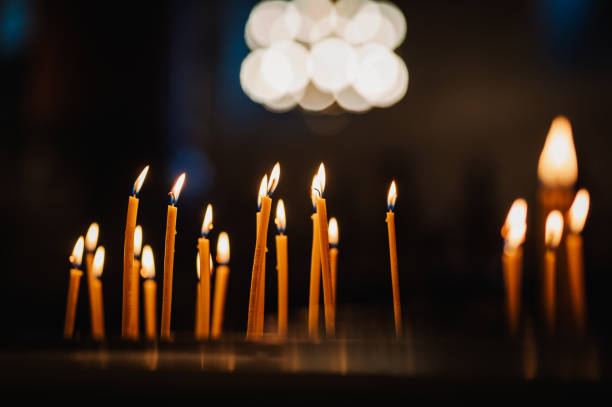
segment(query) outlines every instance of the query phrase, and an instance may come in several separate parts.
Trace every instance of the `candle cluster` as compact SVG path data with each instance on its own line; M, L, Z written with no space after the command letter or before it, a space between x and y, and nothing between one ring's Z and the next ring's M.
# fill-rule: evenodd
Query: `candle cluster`
M153 251L149 245L143 246L143 228L137 224L138 195L148 172L148 165L138 177L128 200L125 234L122 324L122 338L137 341L140 337L140 277L142 281L145 336L146 340L155 340L157 332L156 300L157 292ZM310 194L313 206L313 229L308 326L309 337L318 337L318 314L321 285L323 289L326 336L334 336L338 280L338 258L339 228L336 218L327 219L327 204L324 195L326 180L325 168L322 162L311 184ZM200 341L221 336L229 273L229 238L226 232L219 233L217 245L217 267L215 271L210 246L209 235L213 227L213 208L209 203L206 208L200 234L197 241L196 274L198 278L196 296L194 336ZM71 264L64 337L73 337L75 312L77 303L83 253L85 248L89 291L92 339L99 341L104 339L104 331L101 278L105 252L103 247L97 245L99 226L93 222L87 233L87 238L79 238L70 257ZM257 200L255 253L254 251L246 337L250 340L259 340L263 335L267 237L273 195L280 180L280 166L277 162L269 175L263 175ZM171 321L172 287L178 199L186 177L184 173L179 176L170 192L170 201L167 211L160 333L160 339L172 341ZM284 201L278 199L274 221L278 232L275 238L278 288L278 319L277 336L284 339L288 332L288 239L286 232L287 224ZM396 188L394 180L389 188L387 221L389 232L391 275L397 336L401 336L401 317L395 234L394 208L396 197ZM214 295L211 300L211 279L214 274L215 279Z
M578 173L576 152L574 146L570 122L564 117L554 118L538 162L538 176L540 183L538 194L538 210L537 235L539 247L538 256L541 266L540 270L542 287L543 313L548 331L553 332L557 323L558 297L559 284L557 275L560 268L567 271L572 319L577 331L582 334L585 322L585 302L583 253L581 233L587 217L590 201L588 190L582 189L575 193L575 187ZM502 260L506 293L506 306L508 329L513 335L518 331L520 316L522 265L522 245L524 241L527 227L527 202L523 199L517 199L512 205L501 231L504 242ZM558 256L557 250L565 240L566 256ZM564 264L558 265L558 257L565 260Z

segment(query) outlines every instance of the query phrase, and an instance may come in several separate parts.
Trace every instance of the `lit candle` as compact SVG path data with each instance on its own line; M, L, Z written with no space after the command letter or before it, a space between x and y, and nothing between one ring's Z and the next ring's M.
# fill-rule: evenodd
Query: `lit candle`
M198 252L196 256L196 269L198 282L197 284L195 322L195 326L194 333L196 338L201 338L202 334L202 329L203 323L201 313L201 272L200 253ZM209 268L210 270L209 277L212 278L213 272L213 262L211 253L209 255Z
M92 290L93 278L91 270L92 264L93 264L94 252L97 246L99 231L99 225L95 222L89 226L85 239L85 262L88 286L88 291L90 310L90 323L93 337L94 331L94 326L93 326L95 317L94 312L94 307L95 307Z
M524 199L518 199L512 204L501 232L505 242L502 257L502 262L506 292L506 309L508 329L513 336L517 333L520 311L521 284L522 274L522 259L523 253L521 245L524 241L526 230L527 204Z
M105 256L105 247L99 246L96 251L93 261L92 268L93 282L92 280L93 288L93 292L95 315L93 338L96 340L100 341L105 337L104 320L104 314L103 299L101 278L103 271Z
M332 288L329 252L329 242L327 216L326 201L323 196L326 178L325 169L323 163L321 163L316 178L316 184L313 190L316 197L316 201L319 238L319 249L321 261L321 266L323 283L324 305L326 328L326 335L330 337L335 335L335 327L334 300Z
M570 208L567 215L569 233L567 234L565 242L567 255L569 280L570 286L570 295L573 317L579 332L583 333L586 316L586 306L584 286L584 271L583 248L583 242L581 234L588 214L590 203L590 197L587 189L581 189L577 193L573 203Z
M247 339L255 339L260 336L262 332L257 329L258 304L260 300L258 295L264 295L259 288L261 283L264 263L263 263L267 239L267 235L271 205L272 201L270 197L275 190L279 180L280 172L280 165L276 163L267 184L266 194L262 197L260 189L261 203L260 214L257 232L257 236L253 264L248 316L247 329Z
M227 232L220 232L217 243L217 266L215 278L215 284L213 304L213 311L211 333L212 338L219 338L222 332L222 328L224 311L228 279L230 270L228 265L230 258L229 238Z
M275 221L278 232L275 238L277 261L278 287L278 335L283 338L287 336L288 322L288 257L286 227L286 220L284 204L282 199L278 200Z
M556 297L555 293L556 287L556 256L555 252L561 240L563 233L563 217L560 211L554 210L547 216L545 227L545 244L546 248L545 259L544 290L545 314L548 327L550 332L554 331L555 323L555 319Z
M71 255L69 259L71 264L69 284L67 298L67 304L66 309L64 331L63 335L66 340L72 338L74 330L74 324L80 280L83 273L80 269L83 257L84 239L81 235L77 241L74 247Z
M123 280L122 322L122 337L128 337L128 323L129 319L128 294L131 284L131 275L133 271L134 251L134 236L136 224L139 199L138 195L148 172L149 166L146 166L135 181L132 194L129 198L125 232L124 249Z
M256 314L256 328L255 337L259 337L263 335L265 308L265 288L266 266L266 258L268 250L267 245L266 246L261 261L261 276L256 295L258 299L256 305L257 309ZM268 180L267 175L264 175L260 184L257 202L256 227L256 239L259 232L261 217L261 208L262 198L266 195Z
M162 303L161 328L160 338L164 340L171 340L171 314L172 292L173 275L174 253L176 229L177 209L176 205L185 179L185 173L182 173L176 181L170 193L170 203L167 210L167 218L165 238L164 269Z
M332 217L329 221L328 231L330 248L329 250L330 260L331 277L332 285L332 289L334 301L333 306L336 311L337 291L337 268L339 233L338 225L336 218ZM334 310L334 314L336 313Z
M313 213L311 216L313 228L313 233L311 254L310 277L309 303L308 314L308 334L311 339L315 339L318 335L320 289L321 267L319 241L319 229L318 216L316 212L316 200L317 196L315 191L318 186L317 176L315 174L311 186L311 199L313 207Z
M198 240L198 251L200 262L200 268L202 271L199 275L200 294L199 311L200 322L199 323L200 331L197 339L208 339L210 331L210 305L211 299L210 276L211 272L210 263L206 260L210 258L210 242L207 236L213 227L212 221L213 217L212 206L209 204L206 209L204 219L201 230L200 238Z
M156 298L157 286L155 280L155 270L153 253L150 246L146 245L143 249L142 254L142 261L141 276L143 279L144 305L145 327L145 335L148 340L155 340L156 334Z
M396 240L395 223L395 216L393 211L397 198L397 194L395 181L392 182L389 188L387 200L387 212L386 221L388 229L388 233L390 256L390 265L394 310L394 317L396 336L401 338L402 332L402 320L399 285Z
M130 278L130 286L128 290L128 332L127 337L133 340L137 340L139 336L139 285L141 262L142 240L143 242L142 227L137 224L134 234L134 254L133 269Z

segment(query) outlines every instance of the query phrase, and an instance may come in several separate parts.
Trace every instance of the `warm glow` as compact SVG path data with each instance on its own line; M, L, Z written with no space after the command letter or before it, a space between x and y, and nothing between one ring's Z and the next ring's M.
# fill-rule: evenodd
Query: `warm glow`
M257 205L258 211L261 207L261 205L263 197L266 196L268 183L267 180L267 175L264 175L261 181L258 194Z
M317 174L318 188L318 189L320 193L320 196L322 196L325 189L326 181L326 177L325 168L323 163L320 164Z
M137 225L134 231L134 256L137 258L141 256L141 251L143 239L142 231L142 227L139 225Z
M388 191L387 203L387 207L390 211L394 209L396 202L397 197L397 193L395 181L392 181Z
M280 234L284 233L286 229L286 220L284 204L282 199L279 199L277 206L276 212L275 223Z
M88 252L92 252L96 249L99 233L99 225L95 222L90 225L86 234L85 241L85 250Z
M214 269L214 267L212 255L213 254L209 253L209 274L212 276Z
M524 241L527 226L526 222L527 212L527 204L525 200L521 198L514 201L509 211L501 232L505 240L504 251L509 252L516 250Z
M277 162L274 166L269 178L268 183L267 189L267 193L269 196L273 194L278 184L280 175L280 164Z
M219 235L217 245L217 262L220 264L225 264L229 263L230 257L229 237L227 233L223 231Z
M201 236L207 236L209 232L213 229L213 225L212 220L213 216L212 209L212 205L208 203L205 213L204 219L201 230Z
M314 212L315 211L316 213L316 200L318 196L317 189L318 183L317 176L316 174L313 178L311 186L311 200Z
M149 169L149 168L148 164L142 171L135 182L133 189L133 195L137 196L143 184Z
M200 257L199 250L196 255L196 270L198 281L201 277L200 261Z
M93 262L92 267L92 273L94 277L99 278L102 276L104 266L105 254L105 250L103 246L99 246L101 247L98 247L95 253Z
M182 173L178 178L175 183L170 193L171 200L171 204L175 204L178 200L181 190L185 180L185 173Z
M569 210L568 217L568 225L570 230L574 233L578 233L582 232L588 213L590 205L590 195L586 189L580 189L577 193L575 198Z
M335 247L338 245L339 239L339 231L337 221L335 217L332 217L329 221L328 232L329 238L329 242L330 246Z
M568 119L562 116L559 116L553 120L538 163L538 175L541 182L545 185L551 187L570 187L574 185L577 179L578 170L576 153L573 140L571 125Z
M151 246L147 245L143 247L142 255L141 272L141 277L145 279L151 279L155 277L155 272L154 259L152 250Z
M70 263L75 267L77 268L81 266L83 254L84 246L84 240L83 236L80 236L77 241L74 247L71 255L69 258Z
M561 240L563 232L563 217L560 211L554 209L548 216L546 220L545 231L545 242L546 246L550 249L555 249L559 244Z

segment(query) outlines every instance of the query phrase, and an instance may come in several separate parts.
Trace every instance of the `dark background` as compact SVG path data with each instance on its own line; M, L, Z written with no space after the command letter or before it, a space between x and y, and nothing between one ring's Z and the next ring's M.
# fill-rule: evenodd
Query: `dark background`
M139 223L143 226L145 243L154 249L160 294L167 194L179 172L187 171L187 180L179 201L172 328L177 331L193 330L196 242L207 202L214 205L213 247L220 230L229 232L231 245L231 273L225 329L236 332L245 330L255 230L256 197L260 179L279 160L282 174L275 198L285 199L290 253L290 316L296 322L297 310L307 304L311 232L309 187L320 161L326 162L328 214L338 217L340 229L339 304L381 305L390 323L392 314L385 212L387 185L393 177L398 183L397 221L401 290L407 316L460 330L467 319L484 330L503 330L503 293L500 227L513 198L525 197L535 215L538 158L552 118L562 113L571 119L579 164L579 185L591 191L592 207L585 233L590 330L599 338L609 336L610 238L612 194L610 187L612 140L609 136L612 69L610 2L573 0L543 1L439 1L397 2L407 19L407 37L397 51L408 65L411 80L405 98L395 106L358 115L333 110L321 115L294 110L284 114L271 113L251 101L241 90L238 77L241 62L248 52L243 36L244 25L255 2L236 0L213 2L181 1L142 5L135 2L46 2L7 0L0 3L1 153L4 199L0 200L3 227L1 295L3 342L16 343L24 338L59 337L63 326L70 253L77 237L95 220L101 224L100 244L106 247L107 259L103 277L107 331L114 336L120 331L123 236L128 196L139 171L149 163L151 168L140 195ZM525 268L525 313L537 318L534 216L530 216ZM268 312L275 312L274 227L270 224L268 265ZM77 315L77 328L85 336L90 329L83 295Z

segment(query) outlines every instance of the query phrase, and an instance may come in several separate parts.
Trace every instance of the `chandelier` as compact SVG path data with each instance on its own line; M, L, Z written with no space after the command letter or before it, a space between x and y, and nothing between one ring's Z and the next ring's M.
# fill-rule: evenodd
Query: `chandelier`
M257 4L251 12L245 28L245 41L251 51L241 64L240 81L243 90L250 99L275 112L286 112L298 106L306 111L323 111L335 103L345 110L352 112L365 112L375 107L382 108L389 107L403 98L408 88L408 70L403 60L393 51L403 42L406 32L406 23L403 13L392 3L366 0L340 0L334 3L327 0L295 0L291 1L264 1Z

